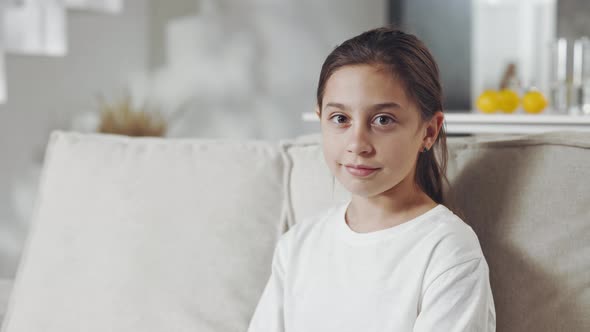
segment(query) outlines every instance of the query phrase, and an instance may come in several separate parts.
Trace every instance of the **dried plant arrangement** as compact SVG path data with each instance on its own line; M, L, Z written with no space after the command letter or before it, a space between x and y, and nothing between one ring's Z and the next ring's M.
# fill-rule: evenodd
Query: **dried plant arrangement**
M158 113L145 110L145 107L135 108L128 94L122 100L109 104L99 95L100 119L97 131L101 133L115 134L122 135L139 137L140 136L149 136L162 137L166 134L167 124L166 119Z

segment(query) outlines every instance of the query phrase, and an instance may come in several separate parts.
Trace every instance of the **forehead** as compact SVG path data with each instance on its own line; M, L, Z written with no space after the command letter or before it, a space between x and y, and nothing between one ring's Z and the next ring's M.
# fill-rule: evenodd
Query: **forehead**
M351 65L340 68L333 73L326 83L324 93L323 104L330 102L334 102L351 105L391 102L395 102L403 108L409 107L410 102L403 84L390 69L384 66L380 66L361 64L363 65Z

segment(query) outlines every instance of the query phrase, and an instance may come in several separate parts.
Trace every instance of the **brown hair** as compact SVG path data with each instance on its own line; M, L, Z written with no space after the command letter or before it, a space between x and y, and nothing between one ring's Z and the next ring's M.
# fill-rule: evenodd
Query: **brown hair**
M340 68L349 65L367 64L378 66L384 66L390 70L393 75L402 82L409 97L418 106L421 116L424 121L430 120L436 112L443 110L442 100L443 98L438 67L432 55L423 42L413 35L391 27L381 27L363 33L344 42L333 50L326 59L321 70L317 91L317 104L321 113L322 101L326 83L333 73ZM438 149L438 155L434 153L435 148L419 154L416 166L416 175L415 180L418 185L431 199L440 204L443 202L443 180L446 180L446 167L448 156L445 129L443 125L433 147Z

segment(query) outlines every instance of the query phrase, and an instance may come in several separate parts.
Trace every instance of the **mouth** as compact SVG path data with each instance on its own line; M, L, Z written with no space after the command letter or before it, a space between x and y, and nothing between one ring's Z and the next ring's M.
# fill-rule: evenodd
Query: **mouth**
M359 177L367 177L372 174L377 172L381 168L376 168L364 165L341 165L344 166L349 173L354 176Z

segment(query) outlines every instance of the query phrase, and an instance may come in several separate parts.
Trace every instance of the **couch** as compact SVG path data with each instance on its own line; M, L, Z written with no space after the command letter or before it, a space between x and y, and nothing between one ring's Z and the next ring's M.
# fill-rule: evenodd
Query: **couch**
M275 142L208 139L177 139L142 138L55 131L48 142L34 216L5 315L2 332L211 331L220 332L245 331L269 275L273 249L280 235L299 221L349 197L325 166L318 133ZM449 138L449 161L445 203L466 221L477 234L489 265L496 310L498 331L590 331L590 133L561 132L506 137L494 135Z

